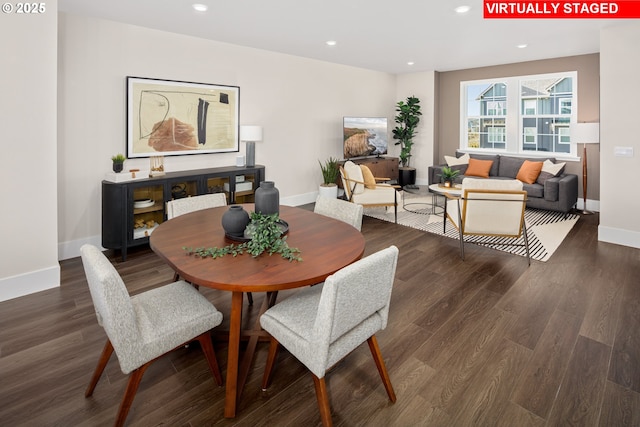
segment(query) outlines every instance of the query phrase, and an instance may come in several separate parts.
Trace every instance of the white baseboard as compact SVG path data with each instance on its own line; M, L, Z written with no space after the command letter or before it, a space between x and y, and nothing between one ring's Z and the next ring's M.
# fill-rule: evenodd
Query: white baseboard
M299 195L291 196L280 199L280 204L288 206L298 206L311 203L314 203L318 195L318 190L313 192L307 193Z
M33 293L61 286L60 285L60 268L57 264L49 268L30 272L20 275L0 279L0 301L5 301Z
M599 200L595 200L587 199L586 201L586 205L587 209L586 210L593 212L600 212L600 210L599 206L600 202ZM584 203L583 199L579 199L577 203L577 209L580 210L584 210Z
M98 235L72 241L64 242L60 242L58 245L58 260L63 260L78 257L80 256L80 248L85 244L91 244L103 249L101 246L101 237L102 236Z
M598 230L598 241L606 242L634 248L640 248L640 232L638 232L599 225Z

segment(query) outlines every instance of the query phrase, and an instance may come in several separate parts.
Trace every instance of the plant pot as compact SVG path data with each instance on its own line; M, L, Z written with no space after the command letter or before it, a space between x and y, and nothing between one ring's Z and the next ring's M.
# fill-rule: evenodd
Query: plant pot
M114 161L113 166L113 171L116 173L120 173L123 169L123 163L115 163Z
M414 186L416 181L416 168L410 167L399 167L399 185L402 187L409 186Z
M333 198L337 198L338 192L338 186L335 184L321 184L319 187L319 195L322 197Z

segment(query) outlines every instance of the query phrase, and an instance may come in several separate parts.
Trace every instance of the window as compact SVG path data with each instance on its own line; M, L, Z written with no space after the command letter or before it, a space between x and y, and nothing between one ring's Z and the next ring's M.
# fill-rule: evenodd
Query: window
M577 72L514 77L496 80L461 82L461 149L473 149L479 151L501 151L531 155L537 153L546 155L555 154L575 155L573 147L570 143L569 126L577 117L576 100Z

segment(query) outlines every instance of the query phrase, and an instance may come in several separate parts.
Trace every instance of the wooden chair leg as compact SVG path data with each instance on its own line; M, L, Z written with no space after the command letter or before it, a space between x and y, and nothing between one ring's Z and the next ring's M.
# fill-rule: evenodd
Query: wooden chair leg
M382 357L378 344L376 337L374 335L367 340L367 341L378 370L383 382L388 395L391 402L396 403L396 396L391 383L386 366Z
M134 399L141 380L144 373L148 367L153 362L149 362L130 373L127 385L118 413L115 424L115 426L119 427L124 425L126 419L131 406Z
M95 388L114 350L112 344L108 338L104 347L93 375L87 388L85 392L85 397L88 397L92 395Z
M331 427L332 423L330 407L326 385L325 378L318 378L316 375L312 374L316 391L316 395L322 423L324 427Z
M271 337L270 345L264 374L262 384L262 390L265 391L269 386L271 382L273 370L279 346L279 342L275 338Z
M460 243L460 255L462 260L464 261L464 234L463 230L464 226L462 222L461 209L460 203L458 200L458 227Z
M207 331L196 338L199 342L202 350L209 365L209 367L218 385L221 386L223 382L222 383L222 378L217 361L214 348L212 342L210 332Z

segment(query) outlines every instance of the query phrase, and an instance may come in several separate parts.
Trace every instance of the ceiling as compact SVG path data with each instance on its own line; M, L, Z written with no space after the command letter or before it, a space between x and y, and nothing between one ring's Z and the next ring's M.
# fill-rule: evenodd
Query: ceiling
M621 22L619 20L585 19L483 19L483 0L178 0L58 0L59 11L94 17L234 44L396 74L430 70L445 71L599 52L599 32L601 28ZM197 12L191 7L194 2L208 5L207 12ZM472 6L466 14L457 14L453 9L461 5ZM327 40L336 40L336 46L327 46ZM518 48L517 44L527 44L527 48Z

